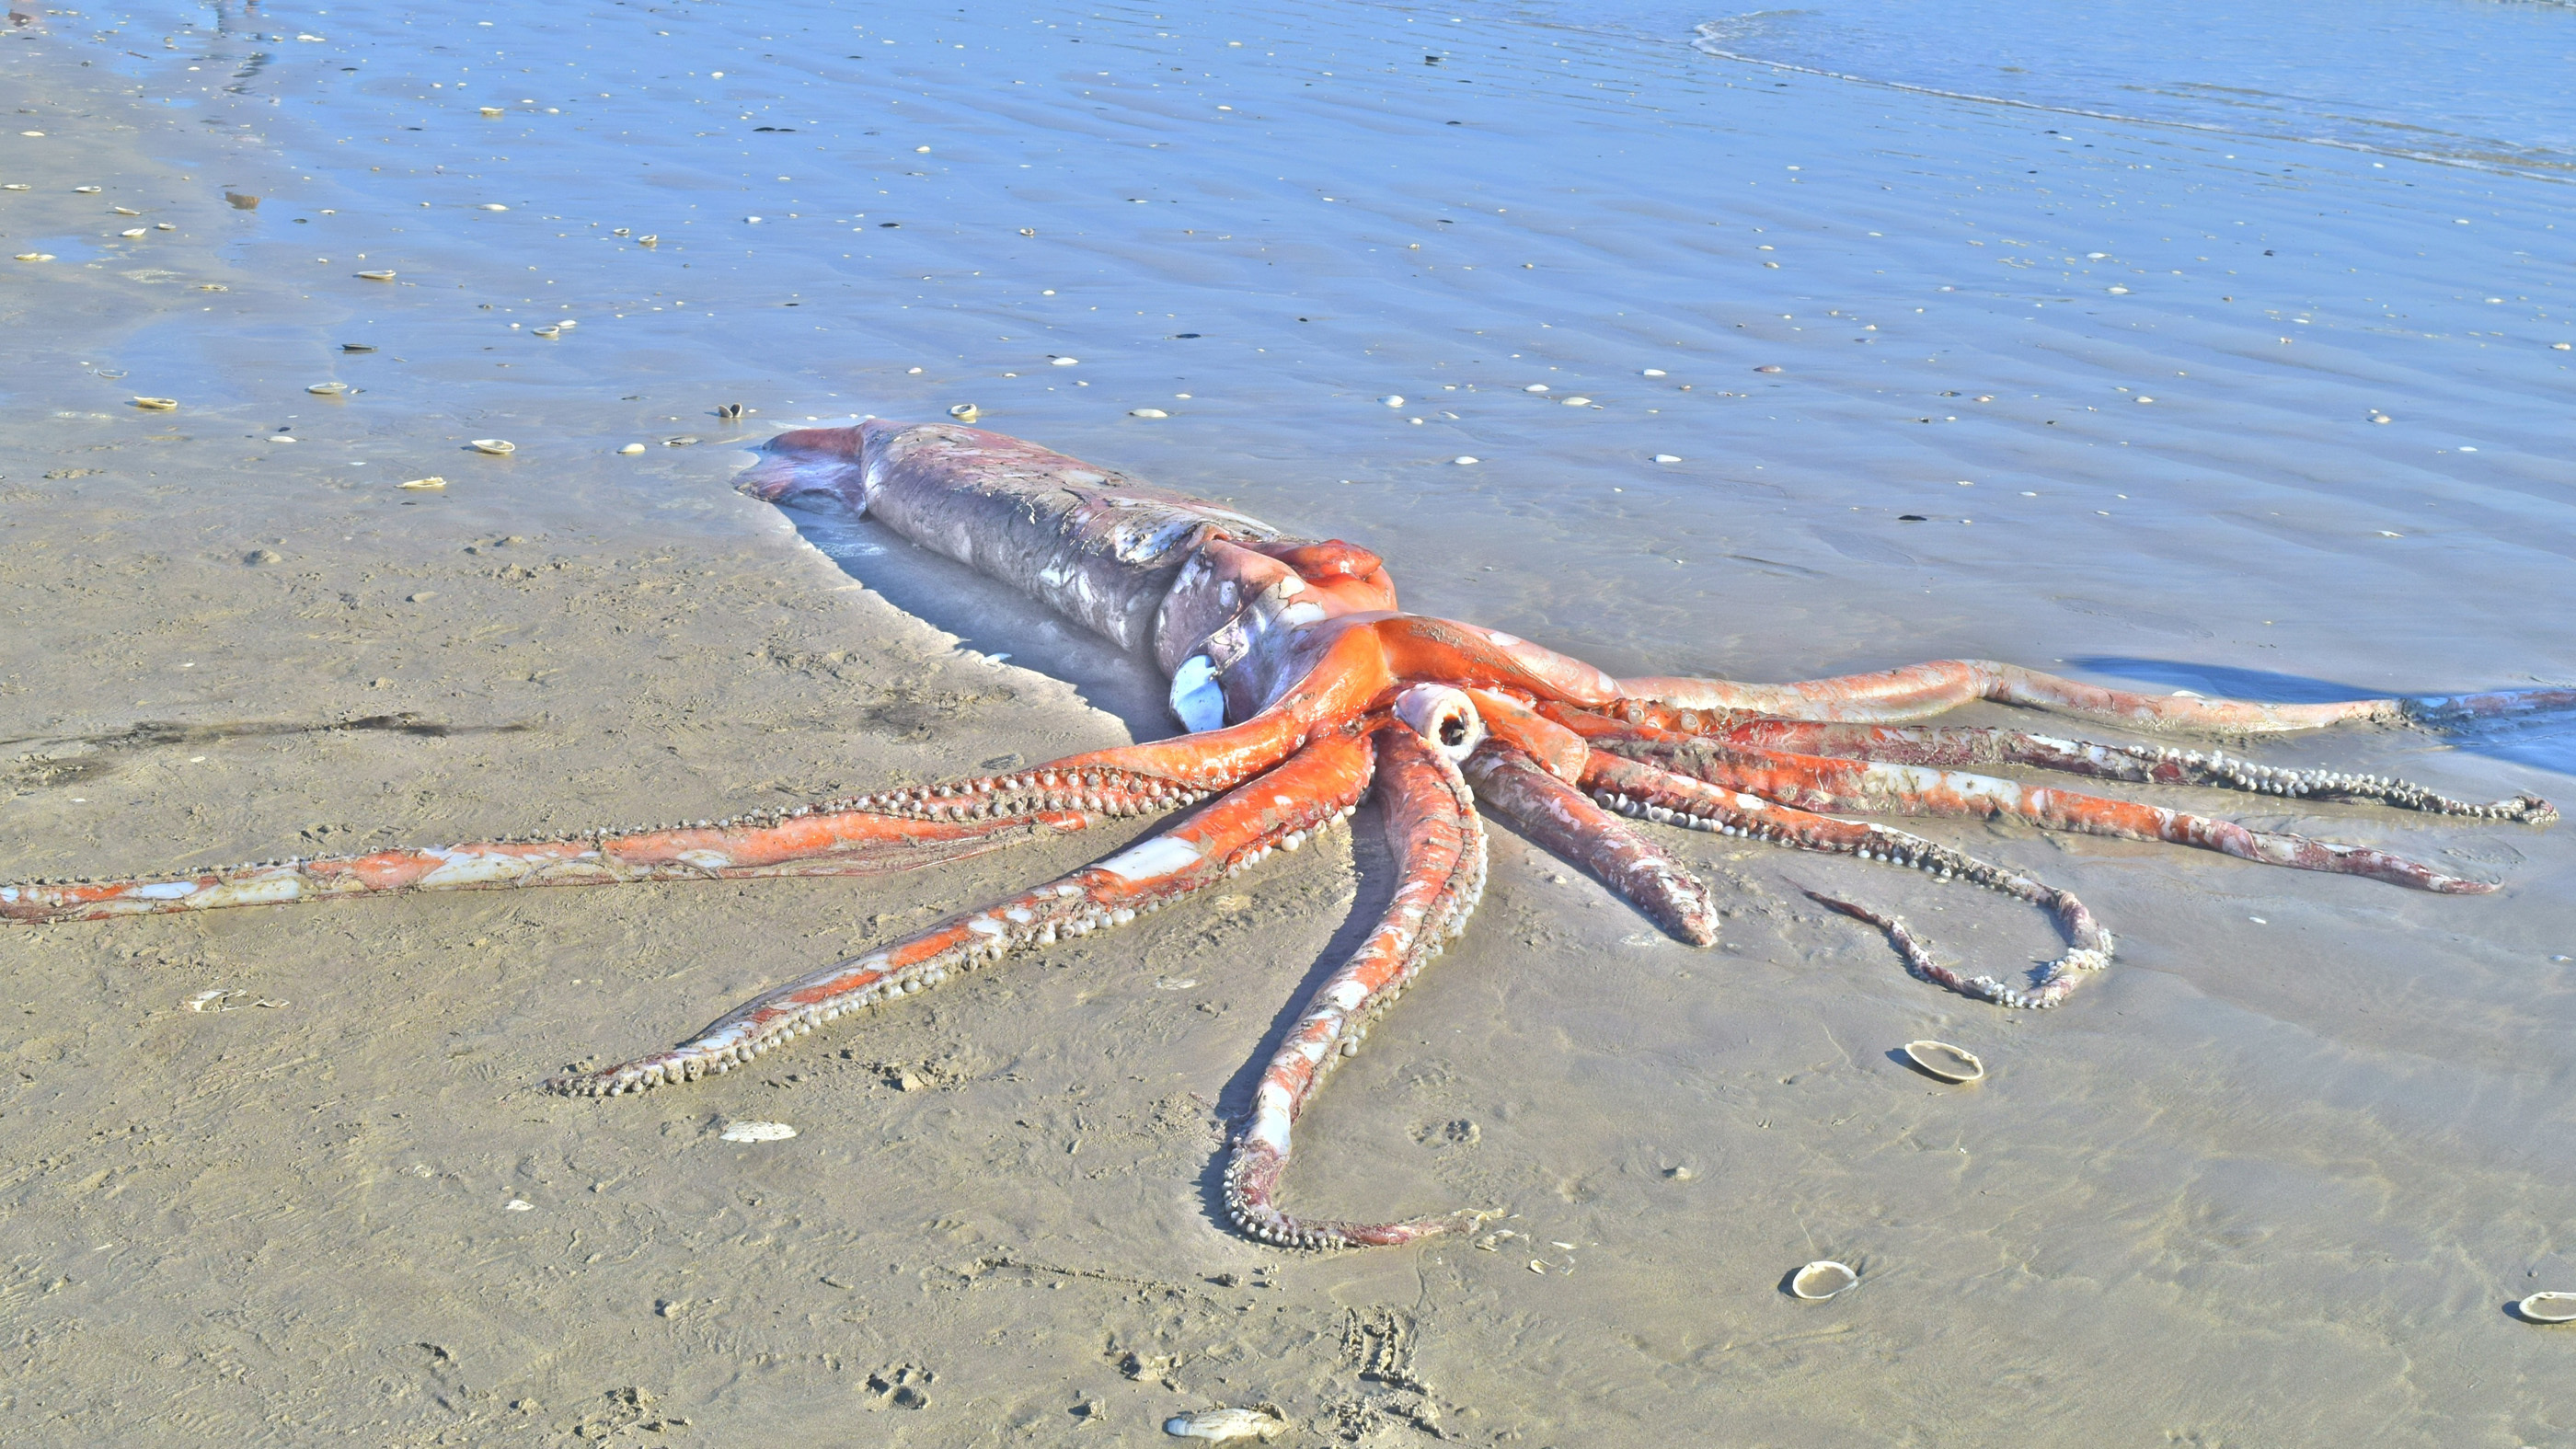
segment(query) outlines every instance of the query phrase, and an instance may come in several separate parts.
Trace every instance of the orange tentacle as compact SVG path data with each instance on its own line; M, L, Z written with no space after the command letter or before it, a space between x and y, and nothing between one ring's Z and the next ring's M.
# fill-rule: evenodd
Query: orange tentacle
M1943 881L1962 880L2041 906L2056 918L2070 948L2042 971L2033 987L2017 990L1991 977L1968 978L1937 962L1900 921L1851 903L1809 892L1814 899L1884 928L1915 976L1960 993L2014 1007L2045 1008L2059 1004L2086 977L2107 967L2116 944L2077 897L2018 871L1988 863L1932 841L1874 823L1845 821L1770 802L1602 750L1590 755L1582 783L1604 807L1663 823L1826 853L1840 853L1921 870Z
M1650 840L1505 742L1490 739L1469 758L1464 768L1482 801L1512 820L1526 836L1560 858L1582 868L1622 895L1675 938L1705 948L1718 939L1718 914L1704 884Z
M725 1070L851 1010L924 989L1011 952L1128 921L1232 875L1265 857L1275 845L1295 850L1312 833L1347 815L1369 782L1371 753L1364 735L1322 734L1282 765L1229 794L1178 826L1159 832L1107 859L992 906L954 916L933 928L768 991L723 1016L685 1043L664 1052L561 1081L563 1091L610 1096Z
M1458 769L1406 727L1378 730L1378 792L1385 811L1386 834L1400 870L1400 883L1380 924L1342 967L1317 987L1260 1079L1253 1118L1232 1146L1225 1179L1226 1210L1243 1231L1264 1241L1305 1248L1401 1244L1460 1226L1460 1217L1373 1224L1294 1218L1276 1208L1273 1198L1289 1161L1292 1125L1339 1060L1356 1052L1372 1021L1401 997L1407 985L1463 928L1481 893L1486 861L1485 839Z
M1808 720L1890 722L1923 718L1981 699L2112 721L2144 729L2269 732L2311 729L2344 722L2441 722L2576 707L2576 690L2535 690L2412 699L2387 698L2315 704L2272 703L2112 690L2005 663L1982 660L1943 660L1878 672L1775 685L1670 677L1643 677L1619 682L1624 697L1679 712L1716 710Z
M1101 819L1167 811L1203 798L1204 791L1152 774L1065 762L1014 775L898 790L820 805L671 827L577 832L551 838L390 849L362 855L256 863L163 877L0 886L0 921L58 922L419 891L802 875L870 875L959 859L1038 837L1085 828Z
M1598 747L1714 783L1808 809L1978 817L2011 815L2047 829L2186 845L2266 864L2323 872L2360 875L2412 888L2451 894L2490 893L2496 885L2448 875L2422 863L2375 850L2250 829L2237 823L2141 803L2023 785L2009 780L1960 772L1731 748L1704 739L1677 743L1643 739L1632 743L1600 741Z

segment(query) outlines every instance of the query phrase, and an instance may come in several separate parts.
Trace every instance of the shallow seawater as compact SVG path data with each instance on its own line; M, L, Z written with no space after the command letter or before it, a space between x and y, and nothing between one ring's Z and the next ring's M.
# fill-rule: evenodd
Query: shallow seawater
M1413 609L1486 622L1627 672L1789 679L1952 656L2004 658L2129 687L2315 699L2576 681L2575 228L2576 6L2465 1L2009 8L1917 0L1762 11L1613 4L838 8L833 6L122 7L0 40L30 138L0 135L0 232L60 259L8 275L29 364L0 376L11 413L11 607L56 631L11 668L8 737L110 731L179 707L102 661L255 648L218 708L282 718L308 675L340 701L553 731L442 742L438 775L358 750L248 793L171 771L114 802L20 790L0 830L143 858L201 807L272 829L497 829L529 805L722 813L749 790L823 792L1169 729L1149 674L862 522L780 518L725 491L749 443L806 421L980 407L980 424L1383 552ZM128 1363L213 1427L268 1424L306 1351L333 1364L301 1423L416 1442L639 1423L638 1385L714 1441L865 1421L891 1443L1046 1443L1104 1415L1140 1441L1168 1411L1276 1402L1310 1441L1893 1443L2557 1443L2576 1431L2562 1332L2516 1321L2506 1304L2575 1281L2576 836L2173 790L2158 801L2410 852L2505 883L2497 896L2442 899L2172 850L1936 822L1928 832L2074 888L2122 939L2119 964L2061 1010L2015 1019L1906 979L1876 938L1797 895L1809 883L1901 908L1944 956L2009 974L2055 949L2044 922L1878 870L1683 841L1735 910L1720 951L1696 955L1503 831L1483 912L1306 1119L1292 1193L1319 1212L1503 1208L1487 1244L1309 1261L1256 1251L1211 1217L1206 1114L1241 1110L1250 1060L1384 884L1372 840L1308 852L1211 903L798 1044L778 1068L604 1109L524 1093L566 1051L650 1042L1013 871L660 898L386 903L48 936L10 970L61 973L78 1022L116 1021L133 940L190 959L286 961L319 1021L291 1059L231 1038L208 1106L161 1019L148 1054L101 1025L30 1047L10 1285L65 1282L16 1410L108 1434ZM248 1289L192 1234L289 1232L178 1165L151 1198L78 1183L101 1120L147 1098L328 1202ZM2551 721L2465 734L2363 733L2251 744L2257 758L2410 775L2462 796L2576 795L2576 730ZM200 641L100 613L81 572L261 543L288 555L273 592L208 583ZM419 599L462 542L500 577L443 642L329 622ZM70 476L184 429L245 455L222 475ZM1900 1059L1923 1036L1977 1052L1989 1079L1945 1088ZM797 1140L719 1156L700 1139L716 1117L794 1122ZM1858 1288L1810 1305L1780 1285L1813 1258L1857 1267ZM219 1136L273 1068L276 1142ZM468 1233L438 1217L505 1188L537 1206ZM387 1126L420 1075L446 1071L437 1122ZM424 993L382 1020L350 972ZM145 159L82 176L84 134ZM341 577L335 539L404 583ZM78 1260L139 1238L131 1268Z

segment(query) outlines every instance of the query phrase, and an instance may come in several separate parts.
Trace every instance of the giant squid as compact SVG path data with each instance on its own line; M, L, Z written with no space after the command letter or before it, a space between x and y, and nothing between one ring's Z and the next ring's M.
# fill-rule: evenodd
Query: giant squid
M2576 706L2564 688L2300 705L2116 691L1999 662L1957 659L1786 685L1675 677L1615 678L1578 659L1492 629L1403 612L1381 557L1350 541L1301 539L1235 511L972 426L871 421L780 434L737 482L746 494L781 505L845 508L1023 593L1160 668L1184 734L999 774L678 824L264 862L142 879L39 881L0 887L0 920L30 924L416 891L890 872L930 865L1138 816L1178 818L1095 863L760 993L671 1048L556 1080L558 1089L606 1098L728 1071L850 1013L892 1002L1019 952L1121 926L1243 872L1348 820L1374 790L1399 881L1373 930L1304 1003L1228 1143L1223 1202L1234 1224L1257 1240L1304 1249L1405 1243L1473 1222L1473 1213L1382 1223L1291 1216L1278 1203L1297 1119L1336 1066L1470 920L1486 876L1481 806L1624 897L1674 938L1704 948L1717 940L1718 909L1706 886L1636 820L1888 863L2001 891L2051 913L2067 949L2019 985L1945 966L1898 916L1816 892L1815 900L1880 928L1914 975L2008 1008L2051 1008L2111 961L2113 937L2071 893L1857 813L2016 819L2044 829L2193 846L2264 864L2354 875L2449 895L2497 888L2385 852L1978 772L2007 765L2111 781L2229 788L2289 798L2352 800L2472 819L2546 825L2556 812L2536 796L2472 803L2389 777L2265 766L2214 749L2099 743L2009 729L1913 724L1978 699L2155 732L2259 735L2357 722L2431 726Z

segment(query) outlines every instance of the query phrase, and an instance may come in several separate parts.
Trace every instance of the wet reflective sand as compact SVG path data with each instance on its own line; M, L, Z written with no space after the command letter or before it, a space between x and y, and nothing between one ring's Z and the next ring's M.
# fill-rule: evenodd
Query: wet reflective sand
M1 378L2 876L90 874L732 811L1170 732L1147 670L859 521L784 517L726 490L746 443L809 419L979 410L980 423L1384 552L1411 605L1563 646L1613 670L1784 679L1966 654L2132 686L2303 700L2571 680L2569 113L2551 85L2576 12L2451 1L2385 8L2302 72L2303 10L2211 18L2210 61L2126 11L2028 25L2000 70L1994 20L1923 5L1781 17L1357 6L857 14L822 8L58 13L0 39L16 125L0 133L11 368ZM1501 1208L1486 1240L1335 1259L1279 1256L1222 1230L1210 1168L1256 1057L1387 889L1372 821L1187 907L840 1026L719 1082L602 1104L541 1096L549 1072L666 1043L753 989L1117 843L897 879L481 895L11 932L0 1296L17 1331L0 1438L77 1444L163 1432L408 1443L834 1436L933 1445L1155 1439L1174 1413L1274 1404L1302 1443L2055 1442L2546 1444L2568 1436L2567 1331L2517 1320L2512 1303L2576 1283L2567 1229L2576 943L2571 835L2173 790L2154 798L2413 854L2507 883L2498 897L2447 900L2170 850L1936 821L1925 832L2070 886L2122 937L2112 974L2060 1011L2018 1019L1906 979L1874 934L1806 903L1802 883L1901 909L1945 957L2008 974L2054 952L2045 921L1884 870L1675 837L1735 909L1719 949L1695 953L1501 831L1484 910L1309 1115L1290 1204L1365 1215ZM2576 795L2565 725L2469 737L2369 732L2254 745L2256 759L2407 774L2461 796ZM1986 1080L1946 1087L1902 1057L1922 1037L1976 1053ZM1787 1277L1826 1258L1858 1270L1855 1289L1801 1303ZM737 1122L788 1123L793 1139L726 1142Z

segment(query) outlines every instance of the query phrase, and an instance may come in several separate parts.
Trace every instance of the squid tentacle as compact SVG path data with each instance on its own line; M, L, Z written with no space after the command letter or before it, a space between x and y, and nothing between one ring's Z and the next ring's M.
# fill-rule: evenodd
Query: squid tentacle
M1068 763L1011 774L894 790L798 807L655 827L591 830L427 848L397 848L356 855L259 862L151 878L28 882L0 887L0 920L41 923L303 901L349 895L699 879L880 874L950 861L1111 819L1166 812L1205 799L1205 789L1161 775L1111 766Z
M1973 701L1988 700L2150 729L2190 729L2233 732L2283 732L2354 722L2440 724L2576 708L2576 689L2547 688L2466 695L2371 699L2313 704L2267 703L2182 694L2156 695L2109 689L2006 663L1984 660L1940 660L1891 670L1775 685L1674 677L1648 677L1620 681L1620 692L1636 705L1682 711L1716 710L1803 720L1890 722L1924 718Z
M1678 773L1809 809L1978 817L2013 816L2045 829L2193 846L2264 864L2322 872L2356 875L2443 894L2490 893L2498 885L2450 875L2400 855L2288 833L2256 830L2234 822L2146 804L2020 784L2000 778L1926 768L1731 748L1705 740L1614 739L1597 740L1595 748L1646 760Z
M1355 1054L1374 1019L1398 1001L1409 983L1464 927L1482 892L1487 842L1460 770L1406 727L1379 730L1377 789L1384 804L1386 836L1396 852L1401 878L1390 905L1373 933L1333 975L1317 987L1259 1080L1252 1119L1231 1145L1224 1186L1226 1211L1240 1230L1264 1242L1309 1249L1400 1244L1456 1228L1466 1220L1460 1216L1377 1224L1294 1218L1272 1201L1289 1161L1293 1123L1341 1059Z
M1372 755L1365 735L1321 734L1277 767L1243 784L1185 822L1152 835L1099 862L980 910L960 913L925 931L763 992L669 1050L599 1070L558 1078L552 1085L568 1093L606 1097L725 1071L845 1013L926 988L1020 950L1127 922L1256 865L1275 848L1298 849L1310 835L1349 815L1368 783Z
M2416 782L2391 777L2269 766L2217 751L2066 739L2005 729L1980 727L1912 727L1713 716L1720 725L1713 733L1726 744L1765 750L1928 766L2021 765L2092 777L2146 783L2206 786L2293 798L2362 801L2422 812L2545 825L2558 819L2558 811L2545 799L2526 793L2490 803L2455 799Z
M1579 789L1545 770L1521 750L1497 738L1480 745L1463 766L1480 799L1515 823L1526 836L1559 858L1589 872L1623 896L1673 937L1695 946L1712 946L1719 936L1719 914L1705 884L1650 839L1600 807Z
M2044 1009L2061 1003L2085 977L2108 968L2117 943L2075 895L2021 872L1981 860L1948 846L1872 822L1844 821L1744 794L1598 750L1588 760L1582 783L1605 807L1659 823L1915 868L1943 881L1962 880L2034 904L2054 916L2069 948L2044 968L2031 988L2016 988L1989 976L1967 977L1939 963L1903 926L1866 908L1808 891L1818 901L1886 928L1912 975L1960 994L2014 1008Z

